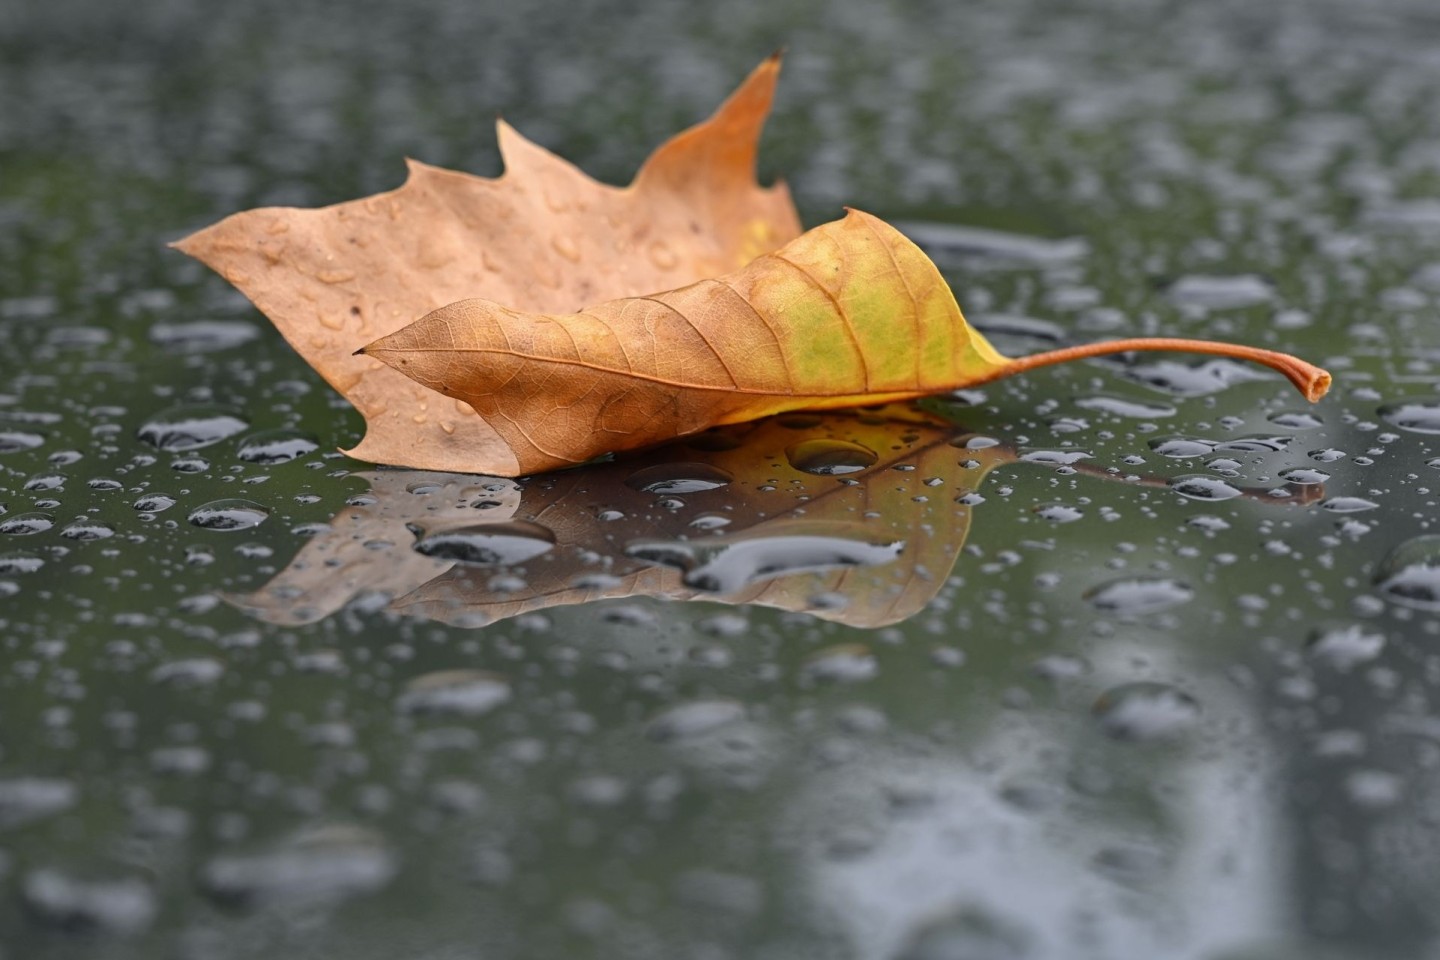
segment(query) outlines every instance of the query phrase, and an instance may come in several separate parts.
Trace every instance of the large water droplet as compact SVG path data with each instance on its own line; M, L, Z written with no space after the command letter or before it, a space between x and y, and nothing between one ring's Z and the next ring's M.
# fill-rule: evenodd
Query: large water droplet
M1336 513L1349 513L1362 512L1375 509L1380 505L1363 498L1346 496L1331 498L1324 501L1319 505L1325 510Z
M268 509L258 504L242 499L223 499L204 504L190 513L187 520L194 525L209 530L237 531L252 528L264 522L271 513Z
M159 323L152 325L149 331L149 338L151 342L171 352L180 353L211 352L243 345L259 335L260 329L253 324L237 321L199 321L179 324Z
M1069 523L1080 519L1085 515L1082 510L1062 503L1046 504L1035 508L1035 513L1042 518L1057 523Z
M798 470L817 475L842 475L861 471L875 464L879 460L876 453L860 444L842 440L826 438L815 438L792 445L786 449L786 456L791 465Z
M0 555L0 575L9 575L31 573L38 571L45 565L45 560L41 557L33 554L22 552L14 552Z
M1123 397L1104 395L1096 396L1079 398L1074 402L1081 408L1103 412L1130 418L1161 418L1173 416L1177 409L1172 405L1150 401L1142 401Z
M555 547L555 535L545 527L527 521L516 520L500 523L474 525L448 529L431 534L421 532L412 547L415 551L433 558L477 565L504 565L519 564L550 551Z
M187 451L212 445L245 430L249 425L239 411L228 407L209 405L184 405L167 409L153 416L138 428L137 437L164 451Z
M1137 577L1111 581L1087 591L1084 596L1093 606L1100 610L1125 616L1141 615L1171 608L1187 602L1193 598L1195 592L1183 582L1167 578L1149 578Z
M1212 309L1232 309L1270 302L1275 292L1269 281L1257 275L1189 275L1178 279L1167 289L1167 296L1176 303L1199 306Z
M1330 478L1330 474L1322 470L1311 468L1291 468L1281 472L1280 477L1290 483L1300 485L1311 485L1322 484Z
M44 436L40 434L20 431L0 431L0 454L12 453L35 448L41 446L45 441Z
M1376 571L1375 580L1378 589L1387 599L1404 606L1427 610L1440 610L1440 535L1423 535L1404 542L1390 553Z
M294 430L281 429L257 432L241 440L237 453L240 459L253 463L272 464L289 461L318 449L318 442L314 437Z
M45 868L32 871L25 876L22 888L23 899L31 915L48 925L63 929L89 932L97 935L128 936L138 934L150 926L158 909L154 893L144 881L137 877L93 879L75 877L52 869Z
M1150 441L1149 446L1157 453L1163 456L1174 458L1192 458L1210 454L1214 449L1215 445L1213 441L1193 438L1174 437L1172 438L1158 438Z
M725 486L733 481L732 475L717 467L697 462L687 462L656 465L641 469L630 475L625 481L626 487L656 494L686 494L706 491Z
M726 700L704 700L675 705L656 716L648 725L646 731L649 737L656 740L665 741L698 736L743 719L745 715L744 705L736 701Z
M91 541L105 539L113 536L115 532L109 525L98 521L78 520L67 525L60 530L60 535L68 539L79 541Z
M0 534L17 535L31 535L45 532L53 527L55 520L54 516L46 513L36 512L18 514L0 521Z
M163 494L156 493L142 496L131 505L136 511L148 513L158 513L173 507L177 501L173 497Z
M905 546L903 542L876 543L831 536L809 535L788 535L744 540L716 545L711 541L695 544L683 542L639 543L627 547L626 555L655 564L675 567L684 571L684 583L692 588L724 594L736 592L749 584L791 574L847 567L882 565L893 561Z
M458 669L434 672L417 677L408 682L396 703L398 709L409 714L464 716L479 716L490 712L508 701L512 695L509 681L501 675L484 671Z
M1323 426L1323 421L1309 412L1301 411L1284 411L1271 414L1267 419L1271 422L1290 429L1311 429Z
M1201 475L1194 475L1175 478L1169 481L1169 486L1176 492L1188 498L1209 501L1223 501L1244 495L1241 490L1218 478Z
M1382 406L1378 412L1381 418L1399 428L1415 432L1432 434L1440 433L1440 400L1430 399L1415 399Z
M75 784L68 780L32 777L23 777L0 780L0 829L11 829L62 812L72 807L77 801L79 792Z
M1103 732L1116 739L1127 741L1153 741L1173 738L1185 733L1194 727L1200 716L1200 704L1192 697L1171 685L1149 682L1137 682L1120 685L1107 691L1097 700L1092 710Z

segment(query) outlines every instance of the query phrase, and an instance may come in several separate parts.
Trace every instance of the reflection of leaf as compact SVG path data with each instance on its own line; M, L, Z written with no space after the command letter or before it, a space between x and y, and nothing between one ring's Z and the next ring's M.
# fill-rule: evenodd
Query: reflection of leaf
M276 579L237 603L269 621L292 623L320 618L365 590L388 593L396 611L475 626L556 605L636 595L764 604L866 627L898 622L924 608L948 575L969 528L969 508L954 501L977 485L991 466L1015 459L1006 446L964 451L951 445L964 431L909 409L881 413L794 415L712 431L646 455L515 484L502 480L382 471L370 474L372 504L347 508ZM473 564L445 558L505 553L507 540L532 535L535 524L553 536L554 547L511 563ZM411 540L429 549L428 557L405 547Z
M237 286L269 317L294 348L367 418L367 435L352 454L368 461L436 469L511 474L521 472L507 446L468 406L432 392L374 360L351 356L355 349L444 305L467 297L486 296L520 309L568 312L604 300L668 289L735 269L799 235L799 220L783 184L764 190L753 181L757 144L772 98L780 63L773 57L760 66L709 120L673 138L656 150L627 189L604 186L499 122L498 139L506 170L501 178L485 179L411 162L407 183L395 191L321 209L265 208L236 214L180 242L180 250L205 262Z

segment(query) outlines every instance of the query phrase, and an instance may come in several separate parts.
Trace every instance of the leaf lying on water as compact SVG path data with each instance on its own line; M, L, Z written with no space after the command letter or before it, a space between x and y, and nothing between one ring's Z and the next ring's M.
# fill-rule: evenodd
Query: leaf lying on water
M647 446L704 429L798 409L829 409L898 401L982 383L1038 366L1096 354L1138 349L1189 349L1257 360L1283 371L1312 400L1325 392L1330 375L1286 354L1202 341L1158 340L1115 341L1012 360L1001 355L965 321L947 284L923 252L887 223L853 209L845 219L810 230L773 253L761 255L739 271L649 296L619 299L565 315L523 313L489 300L469 300L449 305L363 349L427 387L466 402L491 424L511 449L524 473L580 463L606 452Z
M753 180L758 137L769 110L779 66L771 57L705 122L661 145L624 190L600 184L500 123L499 141L507 172L493 181L411 163L410 178L399 190L318 210L272 208L239 213L176 244L227 277L266 313L295 348L365 416L368 433L351 455L391 465L515 476L583 462L599 454L642 447L704 429L787 410L875 404L973 385L1049 363L1128 350L1190 350L1256 360L1282 370L1313 401L1326 391L1330 375L1290 356L1231 345L1171 339L1113 341L1016 359L1003 358L967 325L939 272L919 249L883 222L860 212L802 235L785 186L762 189Z

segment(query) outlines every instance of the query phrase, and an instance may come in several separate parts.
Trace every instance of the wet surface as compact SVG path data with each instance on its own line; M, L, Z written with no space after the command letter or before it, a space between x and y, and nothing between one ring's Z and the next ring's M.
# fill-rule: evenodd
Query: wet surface
M0 8L0 329L9 355L0 386L0 958L486 957L920 958L1432 958L1437 952L1440 635L1440 389L1440 132L1430 3L1095 3L662 5L409 3L213 5L60 1ZM852 204L898 223L940 263L968 316L1012 355L1118 335L1213 336L1299 353L1336 373L1333 395L1311 409L1270 373L1211 358L1126 356L1056 368L902 409L788 416L701 435L672 448L524 481L375 469L341 457L361 423L242 298L163 243L253 204L328 204L399 185L404 157L493 175L493 113L605 180L624 183L653 144L708 111L761 56L783 43L790 50L761 171L785 176L812 226Z

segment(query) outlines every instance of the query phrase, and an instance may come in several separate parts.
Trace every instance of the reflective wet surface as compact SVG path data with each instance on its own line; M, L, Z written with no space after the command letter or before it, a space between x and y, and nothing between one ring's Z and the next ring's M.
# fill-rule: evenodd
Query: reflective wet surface
M0 957L13 958L845 958L895 960L1426 958L1439 956L1439 578L1440 124L1433 109L1440 21L1428 3L1094 3L621 5L418 3L103 4L61 0L0 10L0 405ZM761 173L785 175L810 225L852 204L895 222L936 258L970 319L1010 355L1121 335L1213 336L1298 353L1333 370L1333 395L1311 408L1268 372L1213 358L1129 356L1079 363L905 407L785 416L577 470L518 480L378 469L343 457L361 422L239 296L163 243L248 205L333 203L399 184L405 157L493 175L495 113L606 181L625 182L654 143L706 113L767 51L789 49Z

